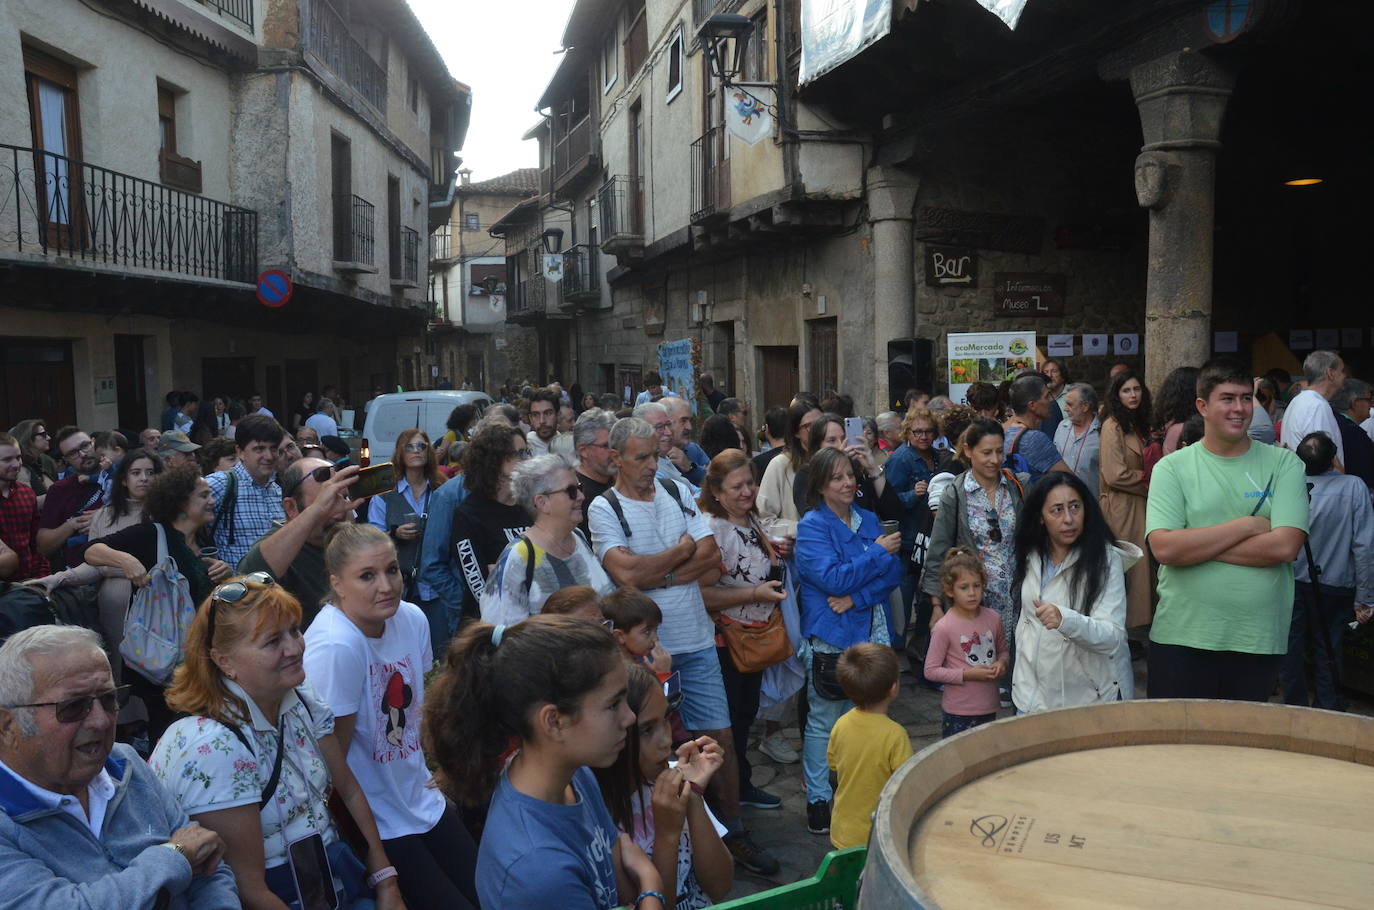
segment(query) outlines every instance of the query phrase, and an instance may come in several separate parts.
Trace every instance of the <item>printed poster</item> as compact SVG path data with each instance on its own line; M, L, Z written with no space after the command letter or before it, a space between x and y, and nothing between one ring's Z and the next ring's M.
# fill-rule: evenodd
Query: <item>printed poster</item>
M694 340L689 338L675 341L661 343L658 347L659 370L665 392L678 396L689 402L694 416L697 412L696 393L696 374Z
M1021 370L1036 367L1036 333L1032 331L995 333L964 333L947 335L949 397L956 403L965 404L968 386L977 381L999 384Z

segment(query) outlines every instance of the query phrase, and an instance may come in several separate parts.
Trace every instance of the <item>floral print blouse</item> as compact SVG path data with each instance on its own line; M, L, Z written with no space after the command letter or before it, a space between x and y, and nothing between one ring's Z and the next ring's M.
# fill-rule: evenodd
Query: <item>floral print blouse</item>
M206 716L186 717L172 724L156 745L148 765L189 815L247 805L257 805L272 771L279 734L248 695L232 680L224 679L225 686L247 704L251 720L242 728L253 748L250 752L230 728ZM325 805L330 784L328 771L318 747L319 738L334 731L334 714L306 682L282 699L280 729L286 737L279 781L270 803L260 810L266 868L287 862L287 844L318 831L327 845L338 838Z
M708 523L719 549L722 563L722 573L718 584L723 587L738 588L752 588L766 581L772 565L760 539L758 525L752 522L750 527L741 527L724 518L712 516ZM763 623L769 620L776 606L770 603L755 602L723 609L723 614L732 620L748 623Z
M1009 625L1013 612L1011 589L1014 572L1014 541L1017 515L1005 476L1001 479L996 491L994 504L970 471L965 474L963 483L967 496L967 522L988 576L984 604L1002 616L1005 630L1010 641L1011 631ZM991 520L995 514L1001 541L994 541Z

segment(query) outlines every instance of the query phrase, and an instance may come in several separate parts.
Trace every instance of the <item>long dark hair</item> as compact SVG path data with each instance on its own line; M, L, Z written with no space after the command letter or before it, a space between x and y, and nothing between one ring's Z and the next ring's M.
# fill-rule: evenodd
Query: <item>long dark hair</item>
M1049 494L1058 487L1068 485L1083 502L1083 529L1074 547L1078 550L1078 560L1072 571L1071 587L1076 602L1082 605L1082 615L1089 616L1093 605L1104 589L1110 556L1109 546L1115 538L1094 495L1076 474L1061 472L1052 472L1043 476L1026 495L1018 520L1014 540L1015 564L1012 588L1013 596L1018 597L1030 559L1043 559L1050 551L1049 536L1041 515Z
M1201 369L1190 366L1184 366L1173 369L1164 379L1154 405L1153 418L1155 427L1162 431L1169 422L1183 423L1196 412L1196 381Z
M807 461L810 454L806 451L799 438L802 423L806 415L813 410L819 410L816 406L808 401L804 400L795 403L790 406L787 413L786 434L787 457L794 471L799 470Z
M112 473L109 506L113 515L117 517L123 517L129 513L130 503L125 483L128 474L137 460L146 459L150 461L154 476L163 472L164 465L160 457L146 448L136 448L129 451L115 466Z
M604 800L617 827L628 833L634 834L634 815L631 797L647 783L653 783L644 778L640 767L639 714L646 706L653 687L659 684L656 676L637 664L627 662L628 680L626 703L637 717L628 734L625 746L613 764L606 768L593 768ZM647 805L643 809L652 811Z
M531 714L540 704L553 704L562 715L576 716L586 695L598 687L619 658L619 648L609 631L598 624L567 616L538 614L505 628L499 646L493 643L494 625L473 621L449 645L443 669L430 686L424 708L423 738L425 751L438 765L437 779L441 788L458 802L475 806L491 796L501 769L500 759L515 739L532 739Z
M1104 411L1106 419L1115 419L1124 430L1134 432L1143 439L1148 439L1151 434L1151 423L1153 412L1150 393L1143 380L1137 373L1128 370L1119 374L1111 383L1104 404ZM1120 392L1123 386L1133 378L1141 383L1141 396L1139 406L1133 411L1126 408L1120 400Z

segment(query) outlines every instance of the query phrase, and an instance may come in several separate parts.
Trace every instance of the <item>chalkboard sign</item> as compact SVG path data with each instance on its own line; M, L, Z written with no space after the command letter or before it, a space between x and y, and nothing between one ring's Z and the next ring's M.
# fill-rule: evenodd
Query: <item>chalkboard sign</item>
M1066 278L1061 274L1029 273L995 273L995 314L1001 316L1046 317L1063 315L1066 292Z
M978 253L973 247L960 247L925 244L925 284L936 288L947 286L977 288Z

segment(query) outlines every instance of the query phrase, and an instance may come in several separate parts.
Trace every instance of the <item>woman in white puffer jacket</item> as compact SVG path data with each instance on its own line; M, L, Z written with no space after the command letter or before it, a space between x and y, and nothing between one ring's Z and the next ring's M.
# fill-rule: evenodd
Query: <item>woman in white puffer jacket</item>
M1017 526L1013 591L1020 591L1020 617L1015 629L1015 657L1012 700L1021 713L1134 698L1134 680L1125 628L1126 596L1124 572L1144 556L1139 548L1125 541L1115 541L1096 499L1076 475L1057 472L1045 475L1026 496Z

